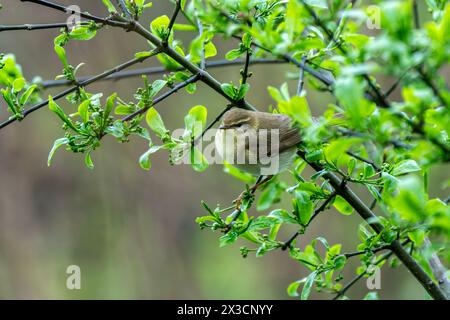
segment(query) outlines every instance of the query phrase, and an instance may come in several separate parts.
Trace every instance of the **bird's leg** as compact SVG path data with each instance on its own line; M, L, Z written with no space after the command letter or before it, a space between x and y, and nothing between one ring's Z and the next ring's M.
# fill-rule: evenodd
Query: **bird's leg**
M248 192L252 195L254 195L257 189L264 184L271 180L274 176L275 175L269 175L264 177L263 175L260 175L257 180L255 184L249 189L242 192L237 199L236 199L232 202L235 203L237 211L240 208L242 201L247 193Z

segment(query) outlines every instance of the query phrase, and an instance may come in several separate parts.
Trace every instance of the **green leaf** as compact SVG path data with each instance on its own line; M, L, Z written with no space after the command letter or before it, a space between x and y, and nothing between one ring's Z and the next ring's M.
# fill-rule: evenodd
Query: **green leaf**
M15 104L13 100L14 99L13 94L9 91L11 90L4 89L2 89L0 90L4 99L8 105L11 112L13 112L17 117L19 112L16 108Z
M367 293L365 297L364 296L363 300L379 300L378 293L376 292L371 292Z
M278 107L279 105L280 112L288 115L294 120L303 126L308 127L312 122L312 118L309 106L307 100L305 96L295 96L287 100L280 101Z
M421 247L424 241L426 234L425 230L417 229L413 231L408 233L408 236L410 240L414 242L414 243L417 247Z
M235 96L235 89L233 85L228 83L225 83L221 84L222 91L228 96L232 98L236 97Z
M195 171L200 172L202 172L208 168L208 162L204 155L201 152L201 151L196 148L192 146L190 152L191 161L191 165Z
M271 228L279 224L279 220L277 218L268 216L259 216L252 222L248 229L248 231L257 231Z
M108 97L106 103L103 116L103 122L106 124L109 117L114 107L117 96L117 93L114 93Z
M13 81L13 89L15 93L19 92L23 89L26 84L26 82L24 78L18 78Z
M301 300L308 300L308 299L310 295L311 289L314 283L315 279L318 274L318 272L316 271L314 271L307 277L304 285L302 291L301 296Z
M219 238L219 243L220 247L233 243L237 240L238 236L238 235L235 231L231 231L227 233Z
M155 56L155 52L153 51L142 51L144 52L139 52L135 53L135 58L138 59L145 59L153 56L154 54Z
M65 49L61 46L57 45L55 45L54 49L60 60L65 68L67 68L69 65L67 60L66 53Z
M161 32L169 26L170 20L167 15L163 15L158 17L152 21L150 26L153 33L160 35Z
M353 212L353 208L345 199L338 195L335 198L333 205L338 211L344 215L351 215Z
M289 285L287 289L287 292L290 297L297 297L299 296L298 291L299 286L303 283L305 282L306 278L298 281L296 281L294 282Z
M102 1L107 8L110 13L117 12L116 8L114 6L111 2L110 0L102 0Z
M184 121L185 123L185 127L186 131L190 133L190 137L194 139L201 135L202 132L206 125L207 115L207 108L201 105L198 105L191 108L188 113L185 117Z
M295 217L283 209L277 209L273 211L267 216L279 218L278 219L281 221L285 223L296 224L298 224L298 222Z
M309 162L316 162L323 159L324 154L322 149L318 149L307 153L305 159Z
M25 105L28 101L30 97L33 93L37 87L37 85L32 85L22 94L20 100L20 104L21 106Z
M396 164L395 165L391 173L393 176L397 176L409 173L414 172L420 171L421 169L417 163L413 160L403 160Z
M158 112L152 106L147 112L146 117L146 121L151 130L160 138L164 138L167 134L167 129L166 129L162 119Z
M173 30L180 31L194 31L197 29L192 25L186 24L182 24L176 23L173 26Z
M94 170L94 164L92 160L90 152L88 152L87 154L86 152L85 159L85 164L88 168L92 170L93 168Z
M280 91L276 88L271 86L268 86L268 91L271 97L278 103L279 103L286 100L284 98Z
M154 97L155 96L166 86L167 82L167 81L159 79L158 79L154 81L151 86L151 90L150 97Z
M239 49L233 49L226 53L225 58L228 60L234 60L240 57L244 52Z
M360 129L364 129L365 124L375 110L375 104L365 99L365 82L356 77L350 76L342 76L337 78L335 83L334 90L335 94L345 111L345 115L354 127Z
M128 105L118 104L116 108L115 109L115 114L118 115L127 115L131 114L136 111L136 108L133 106Z
M60 138L55 141L52 148L49 153L47 163L48 166L52 165L51 164L52 159L57 149L66 144L69 143L69 139L67 138Z
M212 42L213 41L207 41L209 42L205 43L204 48L205 55L205 59L216 56L217 54L217 50L215 46Z
M62 121L66 123L67 126L76 132L80 132L79 131L72 122L65 114L63 110L56 104L51 96L49 96L48 101L49 99L48 106L49 104L49 109L55 113Z
M249 90L250 89L250 85L247 83L243 84L242 84L239 89L238 95L234 97L236 100L240 100L243 99Z
M97 31L94 29L90 27L80 26L82 27L77 27L70 32L69 35L71 39L78 40L84 40L86 41L91 39L96 36Z
M255 177L252 175L246 172L240 170L236 167L224 161L224 172L229 174L238 179L248 184L250 184L255 182Z
M299 218L299 222L303 225L307 225L312 215L314 209L314 205L310 198L309 194L307 192L301 191L297 191L295 194L294 204L294 208L296 213Z
M344 255L338 255L334 260L334 266L335 270L339 270L343 268L345 266L347 259Z
M83 122L86 123L89 121L89 114L88 110L91 102L91 100L87 99L80 104L78 108L78 113L80 116Z
M427 195L424 191L422 182L416 177L411 175L399 180L397 192L392 194L384 194L384 199L393 209L399 213L401 217L407 221L415 223L425 218L426 214L426 209Z
M257 209L258 211L262 211L266 210L272 206L276 201L279 201L280 195L283 189L279 188L279 187L277 183L271 183L265 187L258 201L257 205Z
M141 155L139 159L139 163L142 169L146 170L150 170L151 166L150 155L156 152L162 148L162 146L153 146L143 154Z
M311 6L316 7L323 9L327 9L328 7L327 1L325 0L304 0L305 3Z

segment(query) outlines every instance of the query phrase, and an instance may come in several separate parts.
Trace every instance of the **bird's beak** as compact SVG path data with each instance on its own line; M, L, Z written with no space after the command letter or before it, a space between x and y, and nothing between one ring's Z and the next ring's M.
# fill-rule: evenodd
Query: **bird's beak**
M223 129L221 130L225 129L229 129L227 128L229 127L224 124L221 124L219 127L219 129Z

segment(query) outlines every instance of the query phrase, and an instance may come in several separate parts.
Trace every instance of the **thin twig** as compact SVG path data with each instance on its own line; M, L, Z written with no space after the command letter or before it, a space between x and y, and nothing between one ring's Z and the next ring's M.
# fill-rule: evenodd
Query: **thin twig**
M244 84L246 83L249 76L249 69L251 53L251 49L247 49L246 52L246 56L244 65L244 69L242 71L242 84Z
M179 12L180 12L181 8L181 2L180 0L176 0L175 8L171 18L169 22L169 24L167 28L168 29L168 33L167 37L163 43L167 45L167 41L170 36L170 32L171 33L176 20Z
M206 63L205 54L205 46L203 36L203 25L199 18L197 16L197 26L199 34L200 39L202 40L201 43L200 63L200 68L203 70L205 70Z
M346 258L350 258L356 256L363 255L369 252L370 252L374 254L384 250L388 250L390 249L390 245L385 245L377 248L371 249L370 249L367 251L360 251L345 253L339 254L345 256Z
M228 224L225 230L225 233L229 232L234 223L235 223L240 216L242 212L242 206L240 206L231 214L234 215L232 220ZM262 175L260 175L257 180L254 186L250 189L250 193L252 196L254 195L256 191L264 176Z
M299 80L298 83L297 92L297 96L301 96L301 94L303 90L304 82L304 78L305 70L304 68L300 68ZM302 58L301 63L304 67L306 60L306 55L305 55Z
M121 10L125 15L127 18L131 20L132 18L132 16L127 7L124 1L125 0L116 0L116 1L121 9Z
M420 66L416 68L416 69L419 75L422 80L433 92L438 98L440 102L443 106L447 106L447 103L445 99L442 95L439 89L434 83L429 75L425 72L421 66Z
M373 161L360 156L349 151L346 151L346 153L350 156L354 158L370 165L377 171L381 171L381 168L374 163Z
M417 0L413 0L413 12L415 28L418 29L420 29L420 20L418 6Z
M219 122L222 117L227 111L231 109L232 105L227 105L227 107L223 109L220 113L207 127L202 133L199 138L202 138L208 130L209 130L218 122Z
M65 23L59 23L37 24L33 24L11 25L0 25L0 32L9 31L13 31L22 30L29 31L40 30L49 29L66 28L67 26L67 22L63 22ZM84 25L88 23L88 21L80 21L80 25Z

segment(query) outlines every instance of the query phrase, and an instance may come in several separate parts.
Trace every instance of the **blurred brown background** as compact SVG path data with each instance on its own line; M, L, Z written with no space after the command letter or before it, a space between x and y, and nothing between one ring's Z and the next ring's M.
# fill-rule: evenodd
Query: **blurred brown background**
M136 139L127 144L119 144L111 138L105 139L101 148L94 153L95 171L88 170L84 165L82 156L59 150L50 169L46 164L47 154L54 140L64 135L58 119L45 107L22 122L8 127L0 132L0 298L14 298L72 299L76 298L223 299L287 299L286 289L288 284L308 274L306 269L288 257L287 252L272 252L262 258L241 258L239 251L240 243L223 248L218 248L219 233L200 230L194 222L196 217L205 214L199 203L202 199L211 204L228 203L238 195L245 186L223 172L221 166L213 165L205 173L196 173L188 166L169 166L166 153L160 152L153 156L153 167L149 173L139 169L138 158L146 149L145 142ZM132 58L134 53L149 48L146 42L135 34L110 28L101 31L89 42L73 41L67 47L69 61L74 65L86 62L79 75L95 74ZM53 50L53 38L58 34L58 30L0 32L0 52L15 54L28 80L37 75L50 80L61 72L62 67ZM356 214L346 218L331 210L317 219L298 243L302 247L315 237L322 235L331 243L343 243L344 251L354 251L357 240L357 227L361 220ZM210 120L224 107L226 101L200 84L198 92L193 96L181 91L157 106L169 129L182 127L184 114L195 104L207 105ZM0 12L0 24L64 22L67 16L39 6L14 0L2 0L3 8ZM250 101L262 110L271 104L266 88L268 84L279 87L285 80L286 71L297 71L291 66L276 65L252 67ZM395 270L383 268L381 298L424 298L425 294L410 274L401 267ZM129 100L142 80L138 78L114 82L105 82L87 87L90 92L103 92L106 96L115 91L125 100ZM73 264L80 266L82 290L67 290L66 285L66 267ZM142 21L148 25L153 18L163 14L171 15L173 7L169 1L157 0ZM83 9L101 16L107 13L100 0L60 1L65 4L77 4ZM215 69L210 72L221 81L239 80L239 66L225 69ZM311 90L309 100L316 113L322 111L330 97L314 94ZM367 291L364 280L348 293L353 298L362 298ZM237 43L226 43L217 37L214 41L221 55ZM356 261L346 268L347 282L353 276ZM1 100L0 119L8 118L5 105ZM443 173L432 186L438 194ZM286 198L280 206L289 209L291 204ZM141 66L158 65L155 58ZM314 294L312 298L330 298L325 294ZM293 230L283 230L286 238ZM192 34L182 35L186 42ZM62 100L60 104L67 108L68 104ZM296 84L291 82L292 93Z

